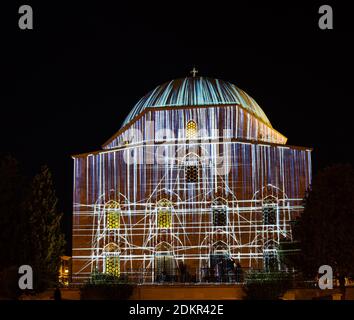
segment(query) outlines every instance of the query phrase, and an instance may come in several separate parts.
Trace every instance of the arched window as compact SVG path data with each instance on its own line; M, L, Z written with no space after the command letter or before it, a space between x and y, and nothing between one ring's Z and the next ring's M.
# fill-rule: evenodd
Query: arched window
M233 271L234 265L233 267L233 262L229 253L227 244L222 241L218 241L213 244L212 251L210 255L210 268L214 276L214 280L218 282L227 282L231 281L231 275Z
M264 245L263 254L263 260L264 270L268 272L277 271L279 267L279 263L277 246L275 242L271 240Z
M118 245L114 243L109 243L104 249L104 273L117 277L121 276L120 275L120 266L119 249Z
M186 129L186 139L193 139L197 138L198 128L196 122L194 120L190 120L187 122Z
M224 199L219 197L215 199L212 203L212 216L213 226L226 226L227 224L227 209L228 209L227 205L227 201Z
M184 169L185 179L186 183L197 183L199 180L199 173L201 165L199 159L199 157L195 154L188 154L184 161Z
M111 200L105 204L106 222L106 228L110 230L119 229L120 225L120 206L118 202Z
M156 246L155 251L155 282L170 282L175 280L175 260L173 254L171 245L165 242L163 242Z
M262 213L263 217L263 224L266 225L272 225L276 224L277 216L277 200L275 197L271 196L267 196L263 201Z
M164 228L162 229L170 228L172 225L172 204L169 200L165 199L161 199L157 204L157 224L158 228Z

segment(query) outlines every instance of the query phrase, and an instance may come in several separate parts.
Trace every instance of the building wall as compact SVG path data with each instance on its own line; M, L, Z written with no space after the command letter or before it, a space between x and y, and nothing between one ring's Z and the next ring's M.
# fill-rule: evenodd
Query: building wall
M134 278L137 281L151 281L154 277L154 257L159 243L165 242L171 245L171 251L177 264L183 261L191 273L197 273L197 278L201 276L200 269L208 265L213 246L218 240L225 243L232 258L241 263L243 267L261 268L263 261L263 250L268 240L278 242L291 238L290 222L302 212L302 200L311 178L311 157L309 149L253 142L241 142L234 139L211 139L202 143L201 139L182 143L172 141L161 144L129 145L119 149L109 150L74 158L74 205L73 228L73 282L79 282L86 278L96 268L100 271L104 271L105 247L114 241L119 247L120 272ZM212 221L212 201L217 197L223 197L227 202L229 219L226 227L214 228ZM157 202L162 199L168 199L172 204L172 226L164 230L156 227L157 211ZM262 221L263 200L270 195L277 199L277 224L269 228ZM105 225L106 213L105 204L110 201L116 201L120 207L120 230L108 230ZM200 169L197 183L187 183L184 174L187 155L199 159Z

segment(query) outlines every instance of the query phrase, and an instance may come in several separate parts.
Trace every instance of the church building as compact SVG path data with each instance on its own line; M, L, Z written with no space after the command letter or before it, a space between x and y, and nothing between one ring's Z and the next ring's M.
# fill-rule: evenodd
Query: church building
M102 145L102 150L73 156L74 171L72 279L73 283L82 283L94 273L104 273L138 283L183 282L237 282L236 268L246 270L257 269L269 271L283 269L280 244L292 241L292 222L301 214L304 195L311 182L311 148L286 145L288 139L276 130L256 101L244 91L229 82L205 77L197 77L194 72L192 77L172 80L157 87L138 101L118 131Z

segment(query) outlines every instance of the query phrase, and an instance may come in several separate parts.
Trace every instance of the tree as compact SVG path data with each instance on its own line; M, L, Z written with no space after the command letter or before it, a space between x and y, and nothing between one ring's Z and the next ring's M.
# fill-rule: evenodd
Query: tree
M63 254L65 242L64 237L60 225L63 214L58 212L57 203L58 202L53 185L52 176L47 166L43 166L39 174L34 177L29 195L26 202L26 208L28 215L28 226L29 230L27 234L27 239L29 247L27 254L27 258L33 268L35 289L39 291L44 289L49 286L54 284L57 280L60 261L60 256Z
M305 208L301 217L294 227L294 238L299 241L301 252L297 267L303 272L305 276L313 277L318 273L318 268L322 265L330 265L333 269L335 274L344 275L352 275L354 272L354 252L353 248L354 240L354 171L352 165L336 165L327 168L319 172L317 176L313 179L313 183L305 198Z
M18 270L21 265L29 264L33 268L35 280L35 289L40 292L57 279L58 266L64 245L64 237L60 230L60 224L62 216L57 210L57 199L55 195L51 174L47 167L43 167L40 173L34 177L32 183L24 176L16 159L9 155L0 158L0 229L0 295L9 298L16 298L21 292L18 287Z

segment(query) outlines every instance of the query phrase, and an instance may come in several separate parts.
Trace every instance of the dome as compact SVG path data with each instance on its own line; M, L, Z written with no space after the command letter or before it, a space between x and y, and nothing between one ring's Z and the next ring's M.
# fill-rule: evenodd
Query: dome
M271 124L267 117L256 101L245 92L234 85L228 82L222 80L203 77L187 77L170 81L158 86L152 91L146 95L137 103L124 121L123 126L127 124L145 109L151 107L160 108L167 107L221 105L237 104L241 106L264 123L271 127Z

